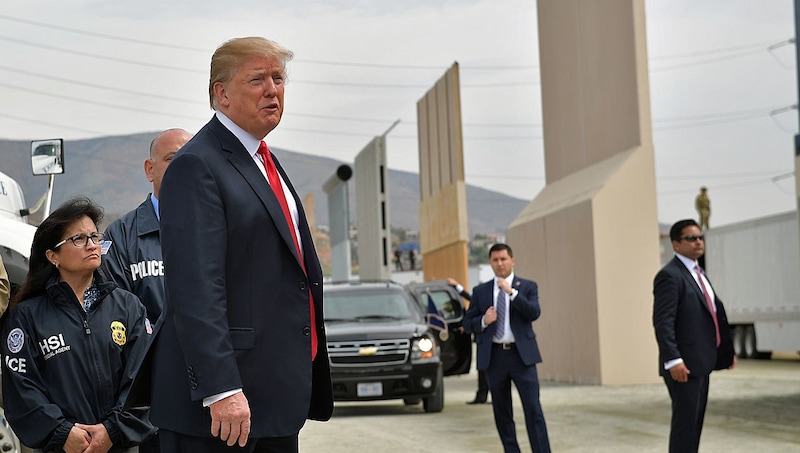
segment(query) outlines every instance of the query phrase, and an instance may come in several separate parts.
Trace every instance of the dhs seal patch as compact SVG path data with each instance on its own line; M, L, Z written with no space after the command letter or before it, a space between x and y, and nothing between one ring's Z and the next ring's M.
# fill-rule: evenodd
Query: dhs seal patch
M126 332L125 334L126 328L122 323L118 321L111 322L110 328L112 332L112 340L120 346L124 346L126 343Z
M14 328L9 334L7 340L7 346L10 352L15 354L19 352L22 348L24 344L24 335L23 331L19 328Z

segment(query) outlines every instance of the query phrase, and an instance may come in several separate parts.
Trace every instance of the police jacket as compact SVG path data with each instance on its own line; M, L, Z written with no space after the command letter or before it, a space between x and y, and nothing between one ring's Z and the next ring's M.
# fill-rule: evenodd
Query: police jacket
M120 287L135 294L147 308L148 319L154 324L162 312L165 297L164 282L164 274L160 238L160 226L149 194L147 199L137 208L110 224L105 231L106 239L112 242L103 260L112 277Z
M0 345L2 352L2 387L6 418L24 445L46 451L61 451L71 429L75 423L104 424L113 444L110 452L117 452L140 442L155 432L146 415L146 408L124 409L123 405L145 352L151 330L143 306L134 295L118 288L100 272L95 271L95 282L99 295L97 301L85 312L67 283L58 281L57 273L51 277L44 293L20 302L8 314L3 324Z

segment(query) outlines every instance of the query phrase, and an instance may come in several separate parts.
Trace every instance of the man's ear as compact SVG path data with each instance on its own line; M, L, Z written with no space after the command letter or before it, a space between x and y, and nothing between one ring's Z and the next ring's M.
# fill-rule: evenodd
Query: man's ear
M227 91L224 83L220 82L216 82L213 86L213 91L216 99L216 103L218 106L222 106L226 107L230 104L227 95Z
M144 162L144 171L149 182L153 182L154 181L153 172L153 163L151 159L146 159Z

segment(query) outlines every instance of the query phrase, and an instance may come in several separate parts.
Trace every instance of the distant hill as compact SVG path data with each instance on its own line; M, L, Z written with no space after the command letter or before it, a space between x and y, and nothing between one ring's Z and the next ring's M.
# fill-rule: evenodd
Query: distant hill
M55 176L52 210L70 196L87 195L106 209L106 224L135 207L143 200L152 187L143 174L143 164L155 132L129 135L65 141L65 174ZM333 159L275 148L271 148L287 172L301 197L314 193L314 212L317 225L328 224L327 197L321 187L343 162ZM526 201L495 192L468 185L467 190L468 223L470 236L481 233L502 233L527 204ZM32 206L47 188L47 176L32 176L30 165L30 141L0 140L0 170L18 181L23 189L28 205ZM393 227L418 230L419 179L417 173L389 170L390 220ZM351 218L355 223L355 189L351 178L350 195Z

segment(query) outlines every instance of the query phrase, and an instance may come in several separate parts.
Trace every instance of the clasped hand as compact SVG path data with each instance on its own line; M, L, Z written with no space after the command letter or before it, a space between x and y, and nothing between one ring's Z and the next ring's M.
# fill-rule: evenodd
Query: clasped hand
M76 423L71 429L63 448L66 453L107 453L111 447L112 443L104 424L87 425Z

